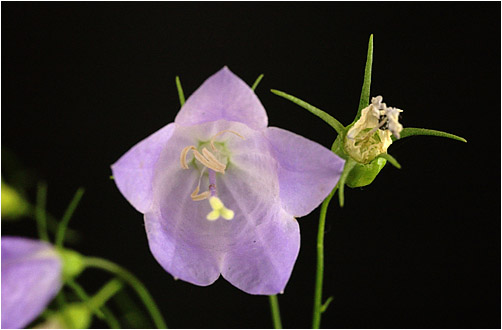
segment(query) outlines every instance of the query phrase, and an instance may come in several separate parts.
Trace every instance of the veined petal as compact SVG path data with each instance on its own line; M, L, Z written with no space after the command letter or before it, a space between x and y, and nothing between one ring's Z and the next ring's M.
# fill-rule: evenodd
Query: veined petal
M291 275L300 247L300 234L298 222L294 218L279 207L275 207L262 217L259 224L255 222L248 222L242 234L225 256L221 271L224 278L238 288L250 294L271 295L281 293L284 289Z
M188 99L176 117L175 122L180 125L189 126L222 119L229 121L235 121L243 123L254 129L263 129L267 126L268 120L265 110L260 101L248 85L233 73L226 66L219 71L204 82Z
M180 220L180 215L175 212L171 215L162 216L159 210L145 214L145 225L150 248L151 252L162 267L174 277L197 285L204 286L212 284L220 276L220 264L219 255L216 251L206 249L197 238L189 239L184 235L184 223L175 220ZM183 211L187 211L191 208L185 204L189 200L185 200L180 208Z
M2 277L1 286L1 304L2 328L23 328L35 319L46 307L59 291L62 285L61 275L62 271L62 263L55 249L50 245L41 241L17 237L5 237L1 238L1 273Z
M150 208L152 201L152 182L155 166L162 150L171 136L174 130L175 124L172 123L167 125L143 140L134 146L127 152L115 163L111 166L113 175L118 188L124 196L139 212L146 213Z
M266 134L279 165L278 172L280 188L280 196L284 210L296 217L304 216L309 213L317 207L329 194L338 182L344 166L344 160L336 155L328 149L319 144L291 132L278 128L272 127L266 129Z

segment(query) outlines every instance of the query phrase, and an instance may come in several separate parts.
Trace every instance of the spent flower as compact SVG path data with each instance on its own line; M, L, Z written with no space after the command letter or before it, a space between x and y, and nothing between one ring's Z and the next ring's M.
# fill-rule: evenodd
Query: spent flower
M369 40L365 75L357 114L353 122L345 126L332 116L310 104L284 92L272 89L273 93L287 99L311 112L333 127L338 134L330 150L346 160L342 176L338 185L340 206L344 204L344 186L346 185L352 188L370 185L388 161L397 168L401 167L395 158L386 152L394 140L415 135L427 135L443 137L465 142L464 138L445 132L428 129L408 127L404 128L399 122L402 110L397 108L389 107L384 103L382 96L373 97L369 103L372 64L373 58L373 36L371 35Z
M300 235L298 223L295 218L308 214L320 204L338 182L345 161L319 144L280 128L267 127L268 119L264 108L252 89L225 67L204 82L200 88L186 101L174 121L134 146L112 166L113 176L120 191L131 204L143 214L150 248L154 256L164 269L176 278L201 286L210 285L221 275L233 285L250 294L275 294L283 291L291 274L300 246Z

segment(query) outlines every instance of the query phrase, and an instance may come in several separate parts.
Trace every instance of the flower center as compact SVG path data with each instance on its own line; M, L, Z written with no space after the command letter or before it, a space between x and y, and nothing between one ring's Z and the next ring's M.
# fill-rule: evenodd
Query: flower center
M200 174L197 187L190 195L193 201L199 201L209 199L209 201L212 211L206 216L207 220L213 221L218 219L220 216L227 220L233 219L234 215L233 211L225 207L222 201L217 196L216 173L225 174L226 166L221 160L223 158L220 151L215 147L215 139L220 136L226 133L231 133L243 139L245 138L235 131L229 130L224 130L217 133L210 139L209 144L213 152L209 151L206 147L202 147L201 152L193 145L185 147L181 152L180 157L180 164L183 169L190 169L186 160L189 152L191 151L194 157L203 167ZM202 178L206 169L208 170L209 184L208 190L201 193L199 193Z

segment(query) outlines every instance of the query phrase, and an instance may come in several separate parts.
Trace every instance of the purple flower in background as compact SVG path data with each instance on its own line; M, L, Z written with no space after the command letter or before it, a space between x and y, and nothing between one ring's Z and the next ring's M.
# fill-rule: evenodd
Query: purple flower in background
M18 237L3 236L1 240L1 317L1 328L23 328L35 319L46 307L59 291L62 285L62 262L57 252L50 244L37 240Z
M300 242L299 225L295 218L308 214L320 204L338 182L344 163L342 159L323 146L283 129L267 126L268 120L265 110L254 92L238 77L225 67L208 79L187 101L178 114L174 123L169 124L136 145L120 158L112 167L115 182L123 195L137 210L144 214L147 235L151 251L163 268L176 278L201 286L210 285L221 275L236 287L250 294L275 294L283 291L290 276L299 251Z

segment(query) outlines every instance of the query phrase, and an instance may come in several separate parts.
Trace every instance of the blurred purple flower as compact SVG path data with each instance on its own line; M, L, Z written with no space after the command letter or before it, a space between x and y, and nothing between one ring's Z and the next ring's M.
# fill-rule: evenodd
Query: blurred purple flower
M41 313L60 290L62 285L62 262L57 252L50 244L37 240L18 237L3 236L1 240L1 317L1 328L24 328Z
M320 204L338 182L344 163L342 159L323 146L283 129L267 126L268 120L265 110L253 91L226 67L207 79L187 101L178 114L174 123L169 124L133 147L112 166L113 176L120 191L137 210L144 214L147 235L152 253L165 270L177 278L201 286L210 285L221 275L236 287L250 294L275 294L283 291L290 276L299 251L300 241L299 226L295 218L308 214Z

